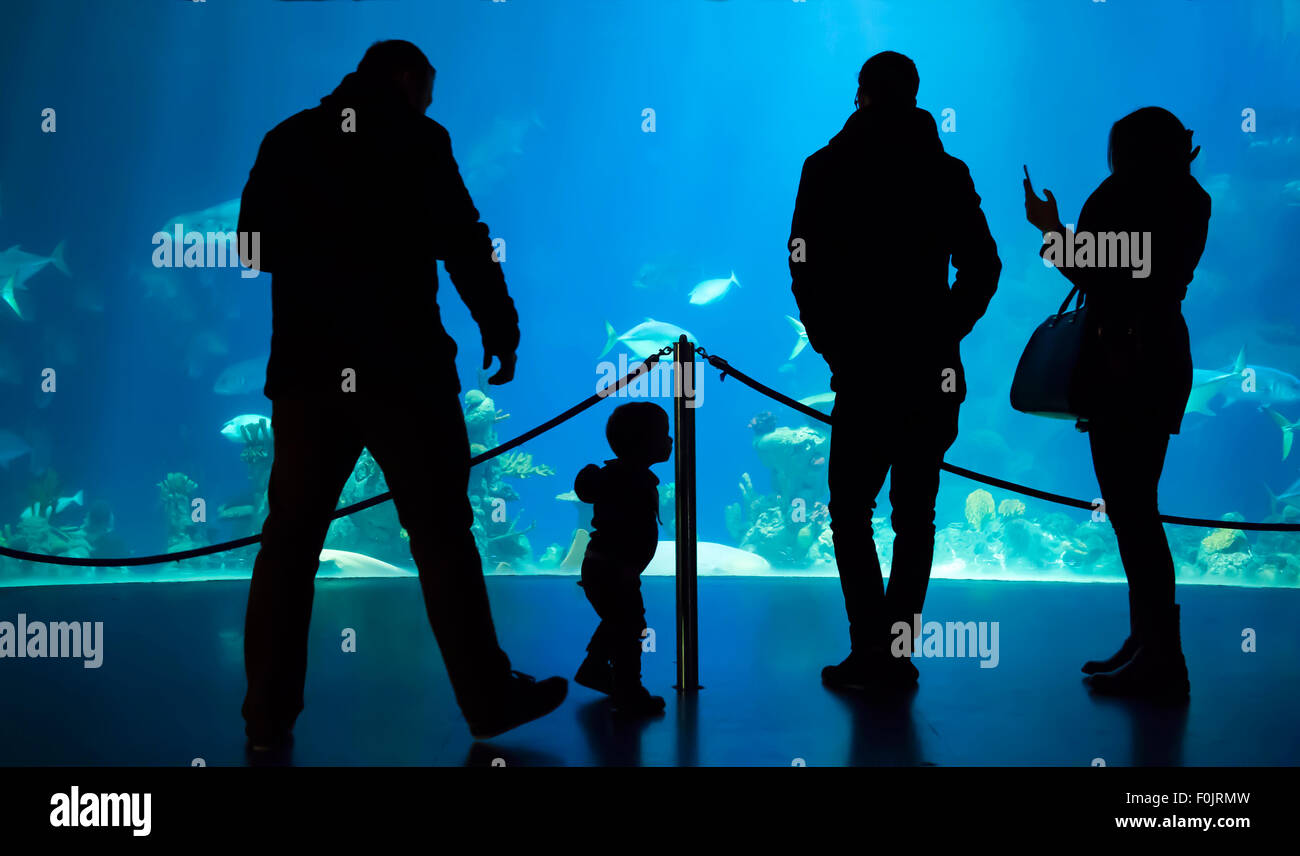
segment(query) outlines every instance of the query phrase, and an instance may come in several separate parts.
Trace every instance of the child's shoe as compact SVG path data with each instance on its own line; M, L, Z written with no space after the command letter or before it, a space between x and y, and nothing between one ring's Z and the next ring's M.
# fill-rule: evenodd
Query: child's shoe
M619 692L612 695L614 710L620 714L632 716L653 716L660 715L665 711L666 703L662 697L652 695L643 685L638 685L633 689Z

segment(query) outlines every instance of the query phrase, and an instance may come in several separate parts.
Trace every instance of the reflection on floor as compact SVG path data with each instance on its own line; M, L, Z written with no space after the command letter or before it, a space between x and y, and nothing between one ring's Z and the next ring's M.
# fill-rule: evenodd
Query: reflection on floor
M559 711L487 743L473 743L455 707L414 579L322 580L317 586L305 711L297 724L293 762L305 765L488 765L879 765L1300 764L1300 634L1300 595L1298 591L1196 586L1182 590L1184 640L1194 690L1191 704L1179 710L1089 698L1077 668L1084 659L1111 653L1127 630L1125 591L1119 585L934 581L925 621L998 623L997 667L980 668L980 657L920 659L920 688L900 699L837 696L820 686L820 667L844 655L847 635L838 583L833 579L708 578L700 580L701 679L706 688L693 696L674 692L673 580L647 577L643 582L656 651L643 655L646 685L670 701L665 717L637 725L615 722L599 695L574 685ZM0 621L104 621L103 666L87 670L79 660L2 659L0 764L115 765L242 765L242 622L247 582L0 589ZM516 668L534 674L572 676L595 618L572 577L495 577L488 581L500 637ZM356 653L341 651L345 629L356 631ZM1243 631L1257 638L1258 652L1243 653Z

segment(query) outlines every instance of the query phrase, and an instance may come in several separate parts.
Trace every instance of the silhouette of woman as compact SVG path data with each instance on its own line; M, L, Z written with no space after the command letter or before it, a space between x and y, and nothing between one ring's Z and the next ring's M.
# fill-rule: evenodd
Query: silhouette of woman
M1159 516L1157 492L1170 435L1178 433L1193 379L1189 335L1180 307L1206 242L1211 198L1190 174L1190 164L1200 150L1191 146L1192 133L1168 110L1148 106L1121 118L1110 130L1108 159L1111 175L1090 195L1079 216L1077 235L1065 232L1050 189L1039 200L1026 173L1024 182L1026 219L1044 233L1043 254L1087 297L1089 328L1079 366L1084 415L1077 427L1087 432L1105 511L1112 523L1129 587L1130 633L1117 653L1107 659L1083 664L1091 689L1101 694L1186 699L1190 685L1181 647L1173 561Z

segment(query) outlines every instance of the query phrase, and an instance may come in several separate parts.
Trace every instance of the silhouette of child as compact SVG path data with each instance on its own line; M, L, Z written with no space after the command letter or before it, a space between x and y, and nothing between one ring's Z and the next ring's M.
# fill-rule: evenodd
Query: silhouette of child
M639 577L654 556L658 541L658 479L650 470L650 465L668 460L673 450L666 411L652 402L632 402L616 407L606 424L606 437L616 457L599 466L590 463L578 473L573 489L580 500L594 504L593 529L581 568L581 587L601 620L587 648L588 654L574 678L579 684L610 695L617 711L637 715L653 715L664 711L664 698L652 695L641 683L640 661L642 632L647 628Z

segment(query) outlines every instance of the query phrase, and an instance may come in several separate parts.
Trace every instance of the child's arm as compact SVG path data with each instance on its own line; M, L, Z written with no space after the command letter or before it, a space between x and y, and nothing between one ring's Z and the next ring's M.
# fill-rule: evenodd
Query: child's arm
M575 493L581 501L594 504L599 493L602 473L601 468L595 464L588 464L580 471L575 479L574 486Z

